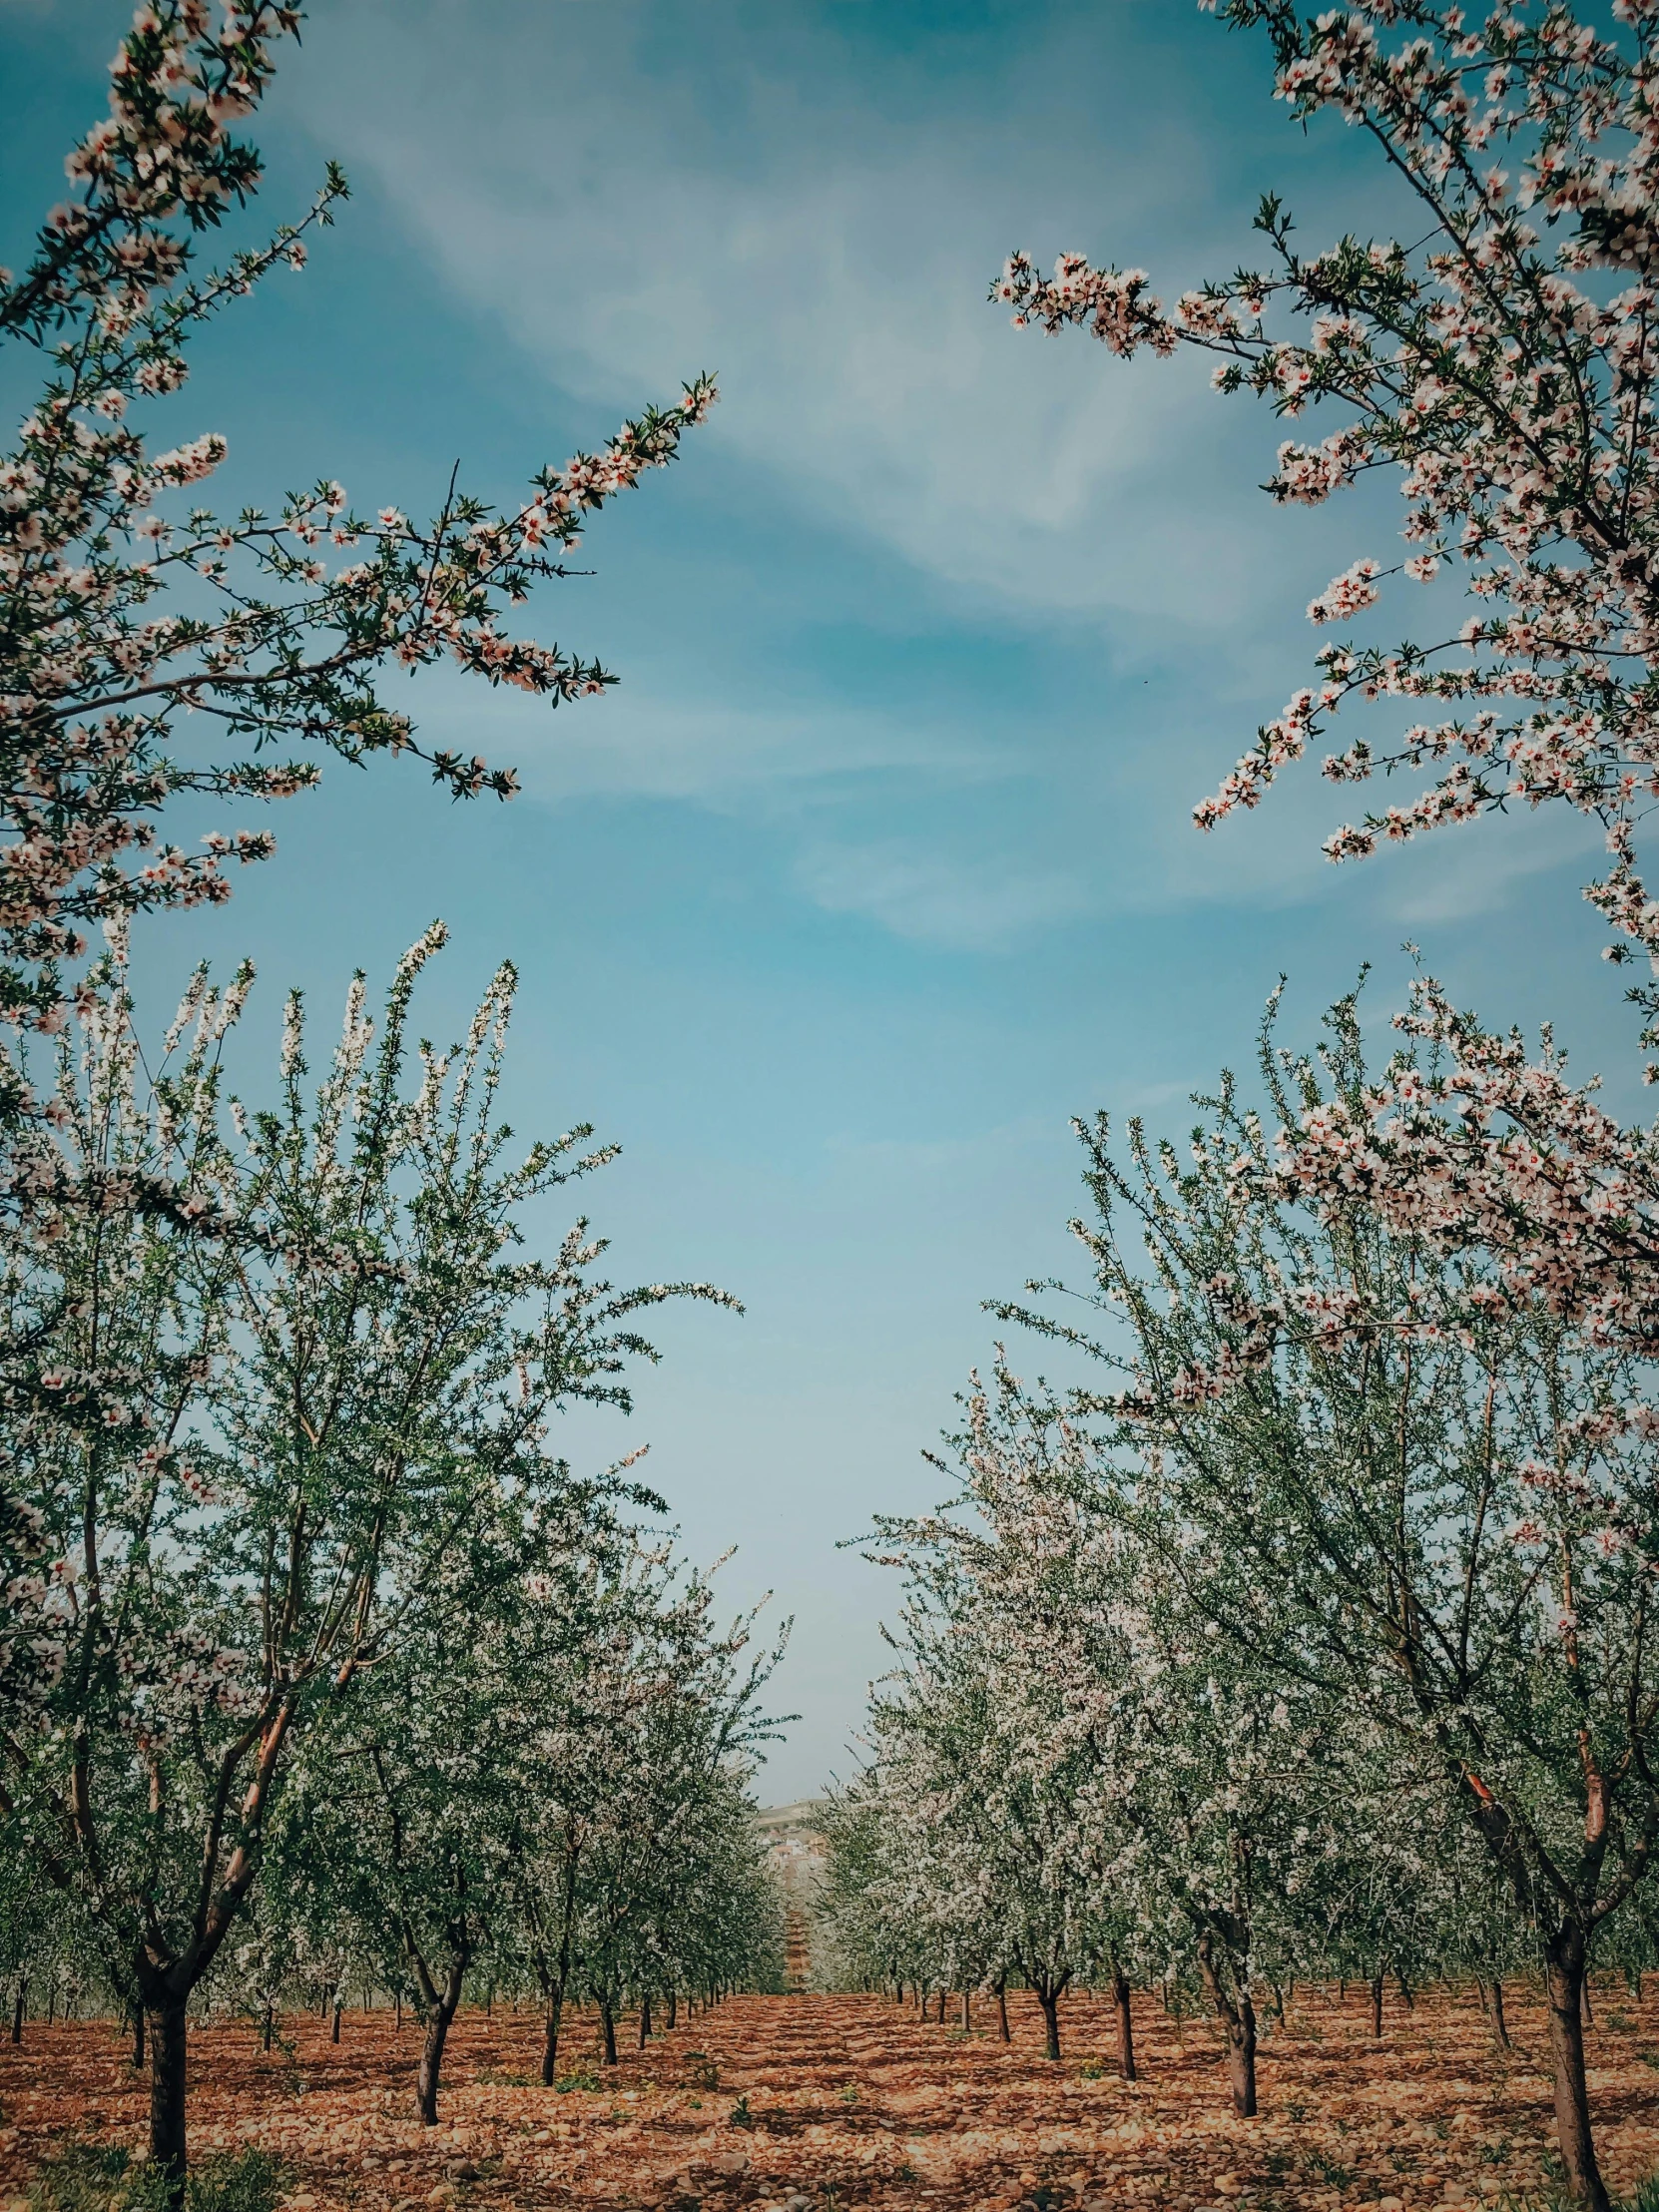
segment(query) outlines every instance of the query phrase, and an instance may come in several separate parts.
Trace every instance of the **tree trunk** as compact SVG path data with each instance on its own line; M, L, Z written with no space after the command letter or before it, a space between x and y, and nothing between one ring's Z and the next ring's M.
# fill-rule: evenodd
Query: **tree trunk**
M1238 2019L1227 2022L1229 2072L1236 2112L1242 2117L1254 2117L1257 2111L1256 2058L1256 2018L1251 2000L1247 1994L1238 2008Z
M1558 2145L1569 2193L1594 2212L1607 2212L1609 2198L1597 2165L1590 2122L1583 2043L1582 2001L1585 1973L1584 1940L1576 1931L1567 1931L1549 1939L1545 1946L1548 2024Z
M960 1996L960 2028L963 2033L970 2032L971 2026L970 1993L964 1986Z
M262 2024L262 2048L268 2055L272 2047L274 2028L274 2011L269 2003L265 2008Z
M598 1999L603 2042L603 2061L608 2065L616 2065L618 2061L614 2013L609 1994L602 1991Z
M330 2007L331 2015L330 2042L336 2045L341 2041L341 2003L337 1993Z
M995 1990L998 2020L998 2039L1005 2043L1010 2041L1011 2037L1007 2011L1005 1984L999 1981Z
M26 1983L20 1980L13 2006L10 2038L13 2044L20 2044L23 2038L22 2034L26 2005Z
M1207 1928L1200 1936L1197 1948L1202 1971L1226 2037L1229 2077L1236 2111L1241 2118L1257 2116L1256 2053L1256 2018L1246 1975L1228 1958L1228 1973L1234 1987L1230 1990L1216 1964L1214 1936Z
M667 1995L667 2010L666 2025L668 2030L672 2030L677 2026L678 2016L678 2001L677 1990L671 1986Z
M1507 2051L1512 2047L1505 2020L1502 1980L1494 1973L1489 1984L1489 2009L1494 2036L1500 2048Z
M1114 1965L1112 1975L1112 1994L1117 2023L1120 2071L1123 2078L1132 2082L1138 2078L1134 2050L1130 1984L1121 1967Z
M166 1990L148 2007L151 2084L150 2155L151 2169L162 2178L164 2198L170 2212L183 2212L187 2165L186 2093L187 2089L187 2009L185 1997Z
M650 1992L642 1992L639 2019L639 2047L644 2050L647 2046L653 2034L651 1999Z
M395 2017L395 2030L400 2033L402 2020L402 1992L400 1988L394 1993Z
M146 2061L146 2017L142 2004L135 2004L132 2009L131 2028L133 2044L131 2063L134 2071L142 2071Z
M436 2126L437 2103L443 2052L452 2015L441 2003L431 2009L426 2020L416 2084L417 2111L423 2126Z
M1371 1987L1372 2030L1373 2038L1381 2038L1382 2030L1382 2013L1383 1971L1380 1965L1372 1978Z
M423 2125L435 2126L442 2057L448 2032L461 1999L469 1953L464 1947L459 1954L451 1957L448 1974L441 1991L435 1991L424 1967L416 1966L429 1999L416 2087L417 2110Z
M561 1987L549 1995L545 2016L544 2040L541 2064L541 2079L543 2086L552 2087L555 2083L563 1999L563 1992Z
M1043 2017L1045 2032L1045 2058L1057 2062L1061 2056L1058 2014L1059 1989L1050 1990L1045 1984L1036 1984L1035 1992Z
M1409 2011L1414 2010L1414 1998L1413 1993L1404 1974L1396 1969L1395 1974L1396 1983L1405 2008Z

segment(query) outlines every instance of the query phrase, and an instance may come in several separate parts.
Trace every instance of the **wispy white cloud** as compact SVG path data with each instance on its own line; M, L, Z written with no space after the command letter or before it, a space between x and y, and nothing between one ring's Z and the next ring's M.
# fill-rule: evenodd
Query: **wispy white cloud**
M1087 883L1067 873L1039 871L1001 857L975 861L897 840L864 845L814 845L798 861L798 878L815 902L830 911L863 915L904 938L949 949L994 950L1087 912L1099 896Z
M1236 621L1274 587L1260 560L1265 514L1250 475L1219 466L1239 417L1209 395L1200 364L1118 363L1089 343L1017 335L984 294L1002 253L1013 244L1090 244L1194 250L1167 212L1173 196L1196 221L1210 150L1134 90L1131 14L1091 19L1091 36L1124 48L1095 134L1075 142L1029 130L1030 107L1063 108L1066 55L1049 44L1028 55L1001 111L932 119L901 100L876 112L830 30L802 13L793 84L731 59L732 10L703 10L697 49L654 71L642 11L569 12L508 4L484 12L406 0L362 0L330 22L327 64L306 89L318 132L372 174L461 295L491 313L566 388L610 404L674 390L681 375L717 367L727 396L708 435L778 479L786 494L950 584L1014 605L1211 625ZM1202 259L1228 258L1235 235Z
M876 775L904 776L961 787L1005 777L1026 765L1014 749L938 716L906 716L813 696L733 703L656 689L648 680L552 714L541 702L504 692L491 703L488 742L493 763L512 763L529 798L541 801L632 797L697 801L720 808L761 806L788 815L808 787L818 792ZM432 741L473 747L478 734L476 686L446 667L425 676L419 694L422 729Z
M767 16L759 39L742 0L709 0L694 46L659 50L666 12L498 0L487 12L438 0L344 0L308 53L297 105L318 137L372 177L454 290L562 388L619 413L705 366L721 371L725 399L706 430L774 517L794 507L954 597L953 618L1027 634L1104 633L1100 698L1066 697L1063 728L976 715L972 701L902 713L854 694L824 669L720 683L627 656L621 694L551 722L513 698L493 705L491 753L515 760L534 799L649 797L768 818L786 876L821 910L859 916L909 941L985 951L1025 942L1091 914L1336 904L1393 928L1467 918L1506 903L1566 850L1555 831L1475 830L1456 850L1379 860L1358 892L1321 857L1339 803L1311 772L1287 782L1264 812L1200 838L1189 812L1308 668L1305 599L1365 541L1386 546L1390 502L1370 492L1313 517L1274 511L1254 485L1276 429L1206 390L1201 364L1120 363L1089 342L1013 333L984 290L1005 247L1081 244L1144 259L1177 282L1234 258L1241 226L1191 111L1151 97L1144 11L1088 12L1085 40L1065 12L1040 15L996 102L939 100L895 63L885 99L871 99L869 55L852 60L833 9ZM985 824L915 798L1022 779L1044 789L992 858ZM467 730L473 703L438 685L428 729ZM765 626L737 580L723 624ZM857 827L840 811L858 787Z

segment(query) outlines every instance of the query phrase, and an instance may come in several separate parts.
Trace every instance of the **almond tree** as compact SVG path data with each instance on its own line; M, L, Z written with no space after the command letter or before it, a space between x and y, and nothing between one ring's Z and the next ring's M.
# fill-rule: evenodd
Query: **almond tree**
M1306 1890L1303 1868L1314 1855L1318 1788L1340 1763L1339 1738L1328 1703L1206 1634L1209 1623L1187 1603L1181 1564L1160 1548L1137 1553L1141 1598L1124 1611L1131 1656L1119 1689L1134 1766L1128 1813L1147 1851L1142 1890L1163 1923L1174 1958L1189 1955L1223 2035L1233 2107L1241 2117L1255 2116L1261 1985L1278 1986L1300 1961L1294 1906Z
M22 2042L31 1983L38 1985L64 1951L61 1902L40 1867L7 1842L0 1842L0 2030L14 2043Z
M501 1495L482 1510L433 1589L428 1575L395 1649L313 1743L289 1813L299 1832L320 1831L332 1889L351 1918L367 1930L390 1978L408 1978L422 2032L415 2105L424 2124L435 2125L445 2041L475 1961L501 1940L512 1892L508 1876L515 1799L537 1783L533 1747L539 1705L567 1658L562 1638L549 1648L539 1634L539 1608L521 1603L521 1581L548 1569L539 1516Z
M730 1760L759 1725L748 1710L770 1667L734 1668L749 1627L711 1634L707 1580L683 1574L664 1546L643 1547L620 1508L661 1503L612 1475L578 1484L563 1469L530 1494L502 1494L451 1564L442 1603L423 1591L396 1650L311 1743L301 1781L289 1798L283 1852L312 1863L341 1923L366 1931L387 1978L408 1978L423 2032L415 2105L427 2126L436 2123L444 2043L475 1966L539 1989L547 2006L547 2079L555 2074L561 2006L572 1982L600 1996L613 2064L617 1997L624 1987L667 1989L677 1940L724 1936L719 1965L746 1976L762 1963L754 1914L743 1911L757 1866L752 1802Z
M685 1964L703 1969L705 1987L725 1984L754 1963L744 1948L755 1932L754 1914L740 1911L731 1922L699 1898L700 1877L716 1883L735 1865L729 1846L733 1828L749 1829L753 1750L776 1731L756 1702L784 1651L790 1624L783 1624L777 1643L747 1660L759 1607L722 1631L714 1624L712 1577L680 1569L664 1547L647 1564L658 1602L640 1626L630 1664L633 1685L609 1749L607 1789L590 1808L573 1951L576 1979L599 2007L604 2063L617 2063L616 2018L627 1993L668 1992L685 1943ZM737 1857L744 1893L751 1889L760 1849L753 1839Z
M904 1569L907 1591L898 1643L904 1662L877 1691L868 1720L884 1825L890 1825L895 1917L915 1925L922 1981L1017 1977L1033 1989L1043 2018L1046 2055L1060 2058L1059 2000L1094 1964L1092 1904L1100 1874L1077 1830L1077 1796L1091 1762L1054 1693L1055 1667L1042 1663L1055 1614L1079 1596L1069 1508L1028 1465L997 1449L988 1405L977 1389L967 1403L972 1438L962 1452L965 1517L949 1510L917 1520L877 1518L878 1561Z
M907 1984L919 1978L913 1955L914 1924L895 1903L903 1848L898 1835L905 1798L895 1766L871 1760L847 1782L828 1792L821 1821L826 1857L816 1902L814 1950L820 1976L830 1987L876 1988L901 2003ZM1006 2031L1005 1998L998 2019Z
M1175 1910L1178 1865L1182 1901L1197 1908L1197 1813L1216 1794L1207 1787L1177 1805L1174 1772L1197 1758L1188 1745L1193 1684L1174 1690L1169 1652L1155 1649L1147 1603L1152 1569L1096 1510L1089 1441L999 1365L992 1389L974 1382L947 1469L959 1485L948 1508L922 1519L878 1521L885 1558L907 1572L903 1667L872 1712L875 1797L859 1792L858 1811L880 1805L878 1829L895 1887L888 1919L930 1932L940 1968L998 1987L1011 1973L1027 1981L1039 1998L1049 2056L1059 2056L1058 1998L1071 1982L1102 1972L1118 2013L1120 2067L1134 2076L1131 1982L1196 1959L1195 1937L1212 1920L1188 1925ZM1235 1761L1221 1793L1242 1806L1242 1778Z
M972 1754L958 1739L974 1711L921 1669L907 1668L874 1704L867 1725L868 1765L839 1796L828 1827L829 1867L823 1904L829 1954L845 1980L911 1989L923 2016L936 1989L942 2018L947 1989L985 1987L1000 1998L999 2027L1006 2034L1005 1987L1030 1980L1044 2013L1047 2055L1059 2056L1059 1999L1078 1969L1082 1947L1045 1939L1040 1904L1032 1910L1027 1825L1006 1819L1003 1805L981 1816L962 1777Z
M519 1221L527 1205L611 1157L578 1128L509 1162L510 1132L494 1121L512 974L497 975L464 1046L447 1055L410 1045L408 1005L421 966L443 940L434 927L399 968L378 1042L357 982L331 1066L314 1086L307 1077L301 1004L289 1001L276 1106L252 1113L225 1097L220 1055L249 979L221 995L199 977L170 1039L177 1058L151 1084L143 1077L122 963L112 953L60 1053L53 1143L77 1179L93 1166L109 1188L144 1177L173 1184L202 1233L187 1237L115 1198L104 1213L73 1206L43 1221L10 1279L15 1331L43 1331L48 1355L33 1395L13 1391L6 1480L53 1571L24 1578L22 1664L0 1682L8 1747L0 1813L73 1902L118 1988L132 1988L150 2017L153 2155L178 2188L185 2165L185 2006L225 1942L258 1876L269 1822L296 1746L455 1586L456 1562L488 1539L490 1503L503 1488L541 1498L554 1478L542 1444L551 1416L576 1397L628 1405L623 1366L650 1351L632 1321L676 1287L616 1291L593 1272L603 1248L578 1221L550 1261L524 1256Z
M667 1998L666 2026L676 2025L680 1997L717 1987L741 1987L776 1992L787 1986L787 1937L784 1895L767 1862L767 1848L756 1824L755 1788L748 1766L725 1765L713 1776L696 1819L685 1824L674 1863L685 1875L667 1886L654 1948L663 1979L656 1986Z
M909 1579L902 1666L874 1702L870 1763L834 1809L827 1899L831 1952L854 1979L948 1983L967 1961L1031 1980L1057 2048L1059 1986L1073 1978L1103 1980L1118 2001L1122 2070L1133 2073L1129 1975L1194 1986L1220 2026L1236 2111L1255 2113L1257 2039L1264 2000L1281 2013L1292 1974L1361 1973L1378 2008L1382 1974L1475 1969L1502 2037L1501 1973L1538 1919L1530 1902L1498 1896L1495 1865L1473 1825L1457 1823L1431 1739L1352 1697L1300 1648L1262 1559L1184 1510L1164 1454L1144 1448L1126 1465L1001 1367L993 1388L969 1392L957 1500L926 1520L882 1524ZM1272 1496L1256 1482L1253 1503L1270 1519ZM1064 1956L1037 1949L1045 1929Z
M1473 1975L1488 2006L1494 2002L1501 2021L1502 1979L1529 1935L1499 1887L1488 1857L1466 1824L1447 1819L1441 1780L1419 1754L1416 1764L1369 1716L1346 1715L1339 1786L1320 1805L1297 1882L1299 1911L1309 1926L1307 1946L1296 1967L1370 1984L1373 2036L1382 2035L1385 1979L1392 1972L1402 1992L1430 1974Z
M930 1645L971 1676L990 1717L975 1712L965 1742L984 1747L984 1774L973 1781L997 1837L1005 1824L1003 1772L1042 1794L1053 1861L1066 1868L1081 1963L1103 1966L1118 2006L1123 2069L1132 2070L1128 1968L1195 1977L1223 2030L1235 2107L1246 2117L1256 2110L1257 1990L1263 1975L1281 1982L1309 1936L1298 1894L1306 1861L1320 1850L1317 1776L1341 1759L1325 1705L1289 1679L1216 1644L1167 1551L1110 1511L1094 1442L999 1364L994 1388L972 1390L958 1453L963 1489L951 1512L909 1526L906 1555L949 1623Z
M1084 1132L1095 1218L1076 1227L1090 1258L1099 1329L1030 1317L1119 1372L1120 1389L1079 1393L1078 1411L1104 1417L1121 1457L1105 1492L1113 1517L1183 1579L1189 1604L1257 1666L1362 1717L1398 1744L1408 1774L1436 1773L1446 1816L1467 1822L1544 1949L1559 2150L1574 2194L1603 2205L1585 2084L1580 2000L1591 1946L1649 1877L1659 1825L1659 1689L1647 1608L1659 1538L1648 1378L1630 1353L1569 1334L1545 1309L1517 1309L1478 1254L1448 1264L1427 1240L1394 1233L1360 1199L1309 1207L1263 1125L1228 1083L1209 1106L1185 1159L1132 1124L1124 1155L1101 1119ZM1325 1065L1263 1053L1265 1101L1278 1125L1324 1114L1333 1095L1356 1110L1368 1084L1353 1001L1336 1008Z
M256 1893L292 1929L294 1953L293 1985L296 2001L315 2006L330 2022L330 2041L339 2044L347 1989L353 1983L361 1990L378 1979L373 1963L375 1952L359 1920L339 1907L336 1872L315 1833L304 1836L298 1849L292 1848L296 1821L285 1807L278 1848L268 1843L266 1870ZM290 1807L302 1794L294 1788L286 1793Z
M623 1793L633 1767L637 1717L654 1677L641 1663L670 1564L663 1551L631 1541L565 1558L557 1577L541 1572L537 1606L563 1608L572 1615L572 1630L561 1639L561 1664L543 1669L537 1684L530 1785L514 1798L502 1832L507 1854L502 1877L510 1892L500 1936L517 1978L536 1994L545 2020L540 2078L550 2088L556 2081L565 2002L581 1978L582 1950L597 1845L611 1802Z

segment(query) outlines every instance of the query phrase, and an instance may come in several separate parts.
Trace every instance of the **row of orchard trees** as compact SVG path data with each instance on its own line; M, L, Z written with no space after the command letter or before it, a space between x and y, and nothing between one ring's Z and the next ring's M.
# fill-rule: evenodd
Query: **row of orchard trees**
M455 1052L410 1047L409 1002L437 929L403 961L378 1024L353 985L338 1044L313 1082L301 1003L289 1001L275 1107L252 1111L226 1091L225 1052L245 995L196 979L156 1076L143 1073L120 951L93 970L77 1039L56 1047L54 1152L138 1181L182 1157L226 1233L204 1243L143 1212L66 1212L48 1251L14 1273L12 1327L54 1332L51 1417L17 1420L5 1678L13 1772L8 1779L6 1967L19 1982L69 1964L106 1990L148 2044L158 2127L182 2129L188 2012L221 1993L269 2018L287 1990L366 1981L409 1993L425 2030L417 2102L434 2119L445 2035L470 1980L534 1992L546 2011L545 2076L552 2080L567 1995L597 2002L610 2056L623 1995L698 1989L773 1972L779 1936L746 1788L771 1655L750 1653L753 1618L717 1625L712 1584L651 1530L664 1505L622 1466L584 1478L548 1449L550 1417L570 1399L626 1400L624 1361L650 1351L630 1321L671 1287L618 1292L594 1272L602 1250L579 1220L551 1262L526 1257L521 1222L529 1202L603 1162L580 1129L519 1154L496 1115L512 974L499 974Z
M261 808L314 786L324 762L412 756L453 797L512 796L512 773L420 743L406 679L437 663L568 705L614 682L598 662L512 634L512 611L550 582L594 513L673 458L716 395L704 378L494 508L453 485L425 523L390 505L359 513L333 478L232 518L199 503L228 448L214 431L155 449L200 327L304 255L347 195L332 166L304 219L233 246L217 271L197 266L204 239L237 223L261 181L260 154L240 136L303 14L286 0L147 0L112 61L108 111L68 155L69 189L17 272L0 271L0 345L36 395L0 468L0 1972L103 1993L149 2045L152 2163L171 2206L185 2202L187 2020L224 1996L257 2008L357 1975L410 1996L426 2023L420 2108L433 2116L445 2030L470 1981L533 1992L546 2009L549 2071L568 1993L600 2003L769 1974L777 1936L745 1805L766 1657L747 1656L752 1623L717 1627L708 1577L683 1567L662 1537L661 1504L627 1472L578 1473L554 1447L556 1416L578 1400L628 1406L627 1367L652 1355L635 1317L694 1285L613 1288L586 1223L548 1222L557 1191L610 1157L583 1130L517 1149L497 1094L514 975L502 967L464 1044L444 1054L411 1037L411 993L443 934L436 926L403 962L377 1021L358 980L338 1043L312 1073L302 1005L290 998L275 1080L232 1058L252 975L197 980L166 1037L148 1032L138 916L227 898L230 868L272 853L265 829L213 827L187 851L180 806Z
M1121 1149L1102 1120L1085 1131L1094 1218L1077 1226L1094 1270L1081 1311L1002 1309L1107 1372L1064 1393L1023 1386L1004 1365L966 1395L950 1502L930 1517L881 1523L879 1556L906 1576L898 1665L872 1706L868 1766L835 1811L828 1912L841 1968L865 1980L947 1988L1030 1986L1058 2057L1058 1999L1069 1984L1094 1981L1116 1993L1123 2065L1132 2071L1131 1987L1183 1984L1219 2021L1238 2112L1255 2113L1258 2006L1298 1976L1473 1975L1500 2023L1504 1974L1542 1969L1562 2133L1592 2163L1581 2022L1586 1969L1654 1961L1652 1852L1659 1830L1659 1657L1652 1620L1659 1497L1647 1357L1503 1294L1490 1259L1390 1227L1364 1199L1309 1198L1279 1134L1369 1094L1356 1001L1336 1007L1322 1053L1291 1056L1264 1029L1259 1111L1226 1082L1181 1151L1132 1125Z
M422 2031L416 2100L423 2119L435 2120L445 2039L463 1996L533 2009L542 2020L541 2079L557 2080L570 2005L593 2008L604 2063L617 2063L619 2019L636 2007L641 2041L732 1986L782 1985L782 1908L758 1842L742 1765L719 1750L735 1702L694 1677L720 1671L733 1641L702 1634L707 1581L665 1593L669 1557L625 1532L610 1553L603 1652L572 1645L582 1625L566 1617L562 1650L546 1631L510 1640L490 1623L491 1664L451 1668L452 1691L434 1704L395 1668L354 1730L324 1732L295 1771L268 1840L262 1879L227 1944L192 1993L191 2014L244 2020L270 2049L285 2011L312 2008L331 2018L333 2041L352 2002L408 2005ZM133 2066L147 2063L148 2018L100 1932L67 1904L37 1864L11 1857L0 1874L5 1902L3 1960L13 2041L30 2015L126 2015L133 2035ZM508 1649L527 1664L509 1688L495 1669Z

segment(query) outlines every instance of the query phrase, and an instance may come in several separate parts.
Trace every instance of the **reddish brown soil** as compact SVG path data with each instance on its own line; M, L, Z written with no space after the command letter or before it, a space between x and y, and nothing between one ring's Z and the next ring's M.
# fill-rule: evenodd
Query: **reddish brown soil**
M1538 2007L1517 1989L1509 2001L1514 2052L1498 2054L1471 1994L1423 1994L1409 2013L1391 1999L1382 2041L1372 2040L1362 1991L1300 1993L1262 2050L1262 2117L1234 2119L1211 2035L1191 2022L1181 2035L1148 1998L1137 1998L1142 2081L1117 2080L1106 2008L1080 1997L1065 2004L1066 2059L1046 2064L1030 1999L1011 1999L1015 2043L1001 2046L981 2005L968 2036L872 1997L737 1997L604 2070L594 2064L591 2019L571 2029L564 2061L584 2082L555 2092L537 2086L538 2026L527 2014L467 2012L453 2032L439 2127L420 2129L410 2102L417 2044L412 2022L397 2036L388 2013L347 2014L337 2049L314 2017L286 2022L287 2052L265 2057L246 2024L216 2024L193 2035L192 2141L196 2154L253 2141L281 2159L293 2208L654 2206L777 2207L782 2212L879 2207L1132 2206L1326 2212L1351 2204L1391 2212L1548 2190L1550 2119ZM0 2208L20 2199L37 2162L68 2132L138 2144L146 2098L109 2026L29 2024L22 2047L0 2046ZM1606 1987L1591 2040L1591 2087L1608 2180L1624 2193L1659 2165L1659 1984L1639 2005Z

